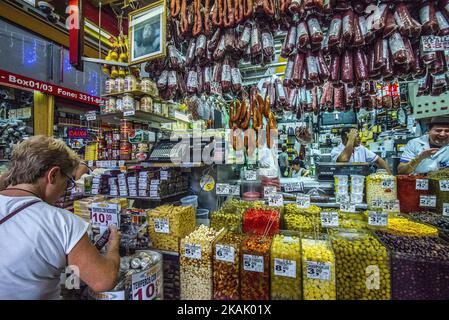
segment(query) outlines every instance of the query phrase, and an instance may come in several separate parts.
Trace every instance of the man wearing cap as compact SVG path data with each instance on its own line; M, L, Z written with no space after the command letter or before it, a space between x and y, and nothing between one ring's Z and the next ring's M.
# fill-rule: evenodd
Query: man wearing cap
M410 140L404 149L398 168L398 173L401 174L422 173L426 173L449 167L449 117L435 117L431 119L429 127L429 132L421 137Z

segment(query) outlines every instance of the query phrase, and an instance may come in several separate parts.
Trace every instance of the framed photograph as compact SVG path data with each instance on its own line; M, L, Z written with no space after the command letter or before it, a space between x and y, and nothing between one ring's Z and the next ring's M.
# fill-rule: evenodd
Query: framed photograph
M129 58L129 64L133 65L166 56L166 0L157 1L143 8L129 13L129 47L130 51Z

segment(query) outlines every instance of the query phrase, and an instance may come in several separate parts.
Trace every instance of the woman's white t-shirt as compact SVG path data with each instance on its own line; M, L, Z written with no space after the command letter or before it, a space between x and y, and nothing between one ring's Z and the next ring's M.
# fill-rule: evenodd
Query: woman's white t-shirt
M66 257L87 231L88 223L70 212L50 205L41 201L27 208L0 225L0 300L19 300L60 299L60 277L67 264ZM39 198L33 196L19 197L0 196L0 220L15 210Z

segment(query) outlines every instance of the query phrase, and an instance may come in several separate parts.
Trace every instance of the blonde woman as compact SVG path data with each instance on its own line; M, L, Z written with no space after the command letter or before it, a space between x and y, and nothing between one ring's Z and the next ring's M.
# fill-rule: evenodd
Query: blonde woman
M116 229L112 228L107 247L107 252L103 257L90 242L86 232L89 225L78 217L65 210L52 206L68 190L74 187L74 176L80 161L77 155L61 141L50 137L35 136L18 144L13 151L10 169L1 179L4 188L0 193L0 299L60 299L60 276L68 264L78 269L80 278L95 291L104 291L112 289L116 284L120 260L119 253L120 235Z

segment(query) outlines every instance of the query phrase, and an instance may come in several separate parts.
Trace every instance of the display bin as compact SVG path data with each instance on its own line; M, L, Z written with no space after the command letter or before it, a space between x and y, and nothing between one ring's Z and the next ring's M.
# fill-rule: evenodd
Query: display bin
M227 201L222 205L220 209L212 213L210 219L211 227L217 230L223 228L227 228L229 231L237 233L242 233L243 214L246 209L247 205L245 202L237 200L232 199Z
M376 232L376 235L379 239L390 251L391 259L392 295L392 300L449 300L449 243L439 238L429 237L404 237L393 235L383 232Z
M429 237L438 237L439 232L438 228L431 225L420 222L416 222L409 218L404 216L396 215L390 218L389 217L388 227L386 231L388 233L400 236L406 236Z
M267 235L272 236L279 232L280 226L280 213L279 209L275 208L264 208L260 209L256 208L247 209L243 216L243 232L246 233L261 235Z
M240 272L241 278L241 300L270 300L270 250L272 238L267 236L267 237L255 235L246 235L242 242L241 257L241 268Z
M300 300L302 296L302 290L301 286L302 282L301 259L301 245L299 232L290 232L284 231L279 234L274 236L271 246L271 300Z
M429 224L438 228L440 232L440 236L445 239L449 241L449 217L429 212L419 212L417 213L411 213L410 216L413 220L419 222Z
M358 230L338 229L330 231L330 237L333 250L335 254L336 268L336 278L337 300L389 300L391 297L391 283L388 251L374 236L367 232Z
M228 231L215 243L214 250L213 273L213 281L214 293L213 295L215 300L240 300L240 266L241 262L240 259L242 235Z
M180 259L179 255L163 254L163 264L164 286L164 300L180 300Z
M287 204L285 207L285 213L282 220L283 224L285 230L305 232L307 233L312 232L318 233L322 232L321 221L320 215L321 209L318 207L313 205L308 208L299 208L297 204Z
M196 220L194 207L188 206L186 207L182 206L164 205L148 211L148 227L150 240L153 248L161 250L172 251L179 253L179 244L180 240L195 230Z
M436 195L436 205L435 212L441 215L445 214L449 214L449 177L445 176L434 178L429 178L429 195ZM429 177L431 176L429 173Z
M366 179L366 197L368 206L372 206L373 200L392 201L397 199L397 184L396 177L388 174L385 170L379 169L376 173L369 175Z
M318 238L311 236L304 236L301 241L302 255L303 300L336 300L336 270L335 257L330 244L329 240L323 237Z
M181 282L181 300L213 300L213 259L214 253L213 251L216 241L220 239L224 232L224 229L218 231L203 225L201 225L189 235L181 240L180 274Z
M426 176L408 175L397 175L397 184L398 192L397 190L398 199L400 203L400 208L402 213L407 213L424 211L427 209L420 207L420 196L429 194L429 181Z

